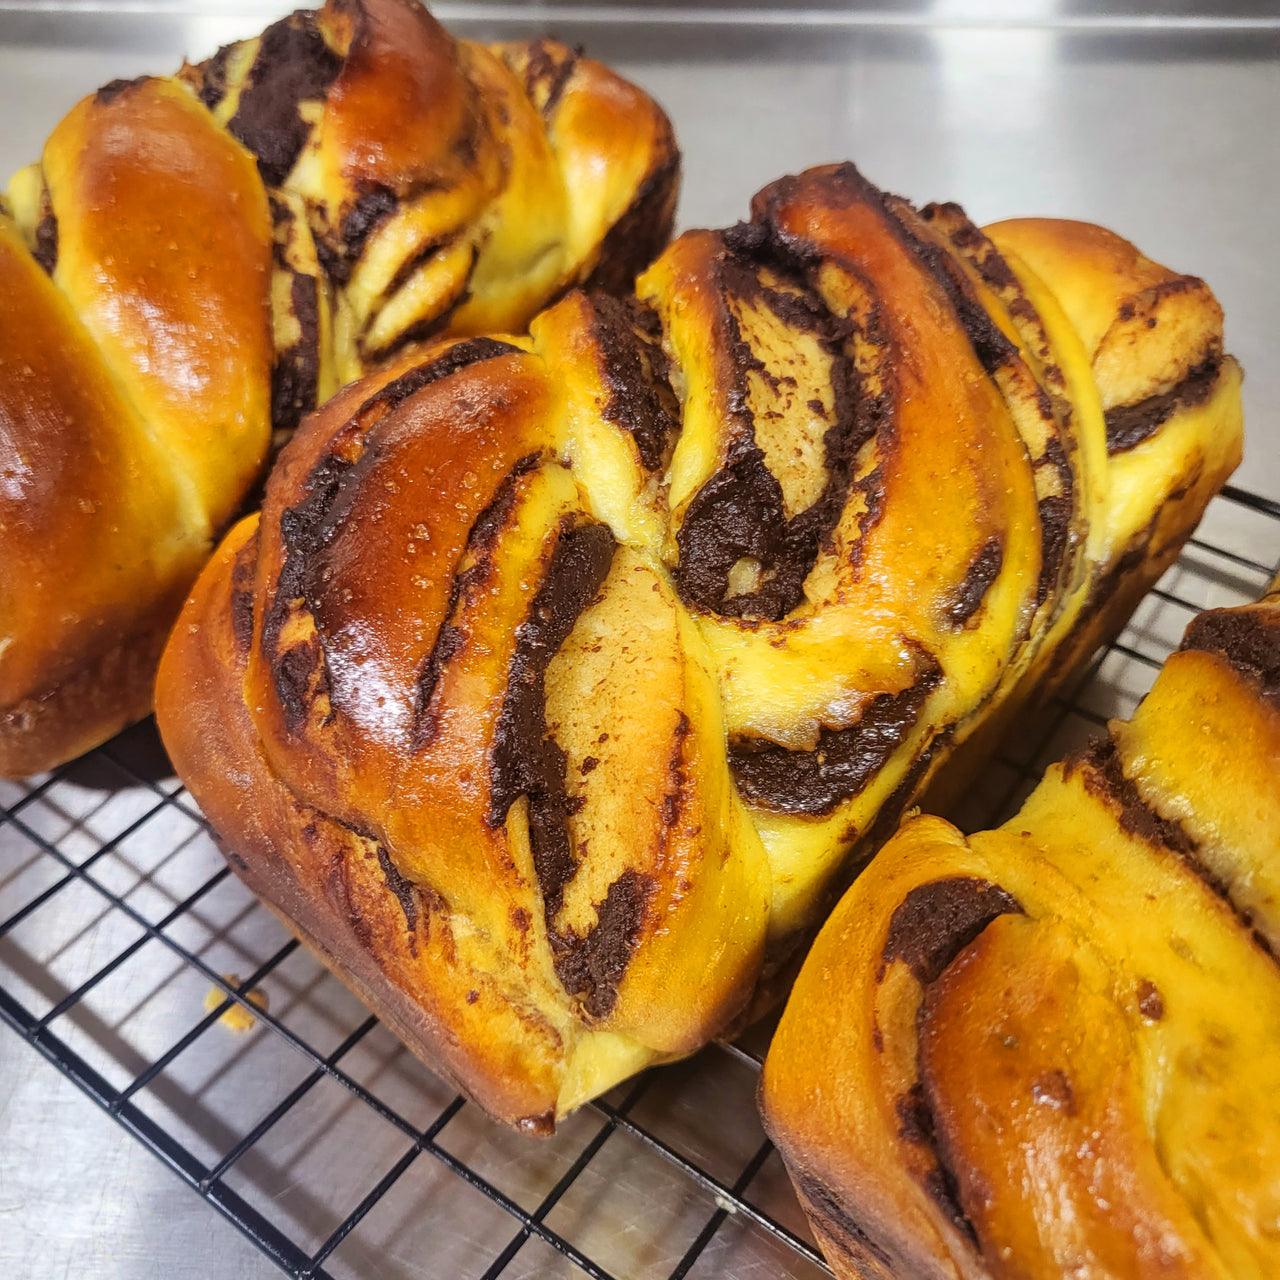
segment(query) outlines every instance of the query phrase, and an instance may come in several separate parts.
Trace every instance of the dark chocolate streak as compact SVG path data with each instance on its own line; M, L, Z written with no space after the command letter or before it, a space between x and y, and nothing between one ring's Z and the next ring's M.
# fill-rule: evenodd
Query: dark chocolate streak
M327 257L325 267L338 283L346 283L350 275L352 265L359 256L369 235L396 210L399 202L395 194L384 187L375 187L358 197L342 220L338 248Z
M936 281L945 294L978 359L987 374L1020 358L1016 347L995 324L978 299L970 281L958 263L940 247L918 237L905 225L904 218L890 207L893 200L867 181L852 163L842 164L820 179L821 196L837 207L844 203L865 203L880 213L885 226ZM816 258L817 250L803 239L777 230L777 209L795 198L805 198L813 179L789 177L773 184L753 200L753 216L774 226L774 236L781 244L787 244L796 261ZM892 427L887 404L881 409L887 429ZM905 200L898 201L905 207L911 208ZM1046 548L1046 563L1051 562Z
M737 435L729 446L723 467L709 478L688 505L677 538L678 552L677 585L685 601L721 615L779 618L794 608L802 591L803 553L790 555L781 487L766 465L763 452L749 435ZM755 592L728 598L729 573L740 558L754 558L769 576Z
M622 301L601 292L591 295L594 334L600 356L603 378L611 394L602 411L605 418L632 434L645 469L655 471L663 466L669 442L679 429L679 404L669 382L670 365L661 345L661 325L655 313L634 297Z
M1064 495L1051 495L1040 500L1038 507L1041 526L1042 562L1037 591L1037 605L1043 603L1056 584L1070 540L1070 524L1072 512L1072 500Z
M1003 547L999 537L993 536L984 543L966 571L964 577L951 594L944 611L949 623L957 629L962 628L980 608L987 592L998 576L1003 562Z
M388 283L385 291L388 296L402 288L416 272L438 254L453 245L453 238L429 241L402 262ZM368 324L373 323L371 317Z
M853 333L852 324L831 314L801 271L798 261L770 227L742 223L723 235L727 251L718 268L723 295L765 305L789 328L814 333L831 360L834 420L823 436L826 484L814 504L786 520L781 485L769 470L754 433L754 424L748 402L747 374L754 369L769 381L773 375L744 341L731 307L723 303L723 317L730 336L733 385L728 390L728 408L737 425L722 467L703 486L687 507L677 538L679 553L677 584L685 601L720 615L780 620L803 600L803 585L822 547L834 529L848 499L856 452L876 433L888 411L885 404L857 394L856 375L844 347ZM756 559L762 571L757 590L729 597L729 571L742 558ZM765 265L802 291L797 295L763 285L758 275Z
M934 982L954 959L999 915L1024 913L1017 899L1000 887L974 877L953 877L934 881L915 887L893 913L882 951L882 960L886 966L901 959L923 986Z
M295 429L303 417L315 407L318 399L320 364L320 332L318 282L314 276L294 271L291 281L291 303L293 314L301 329L299 340L291 346L277 353L271 376L272 423L275 429Z
M433 742L439 727L438 715L432 705L432 700L441 675L446 666L464 651L468 636L467 632L446 622L442 624L418 681L418 700L414 718L411 747L414 752L422 751ZM468 575L457 575L454 580L449 609L445 616L451 616L456 599L465 588L462 579Z
M908 201L886 196L861 175L853 164L843 164L823 181L832 199L865 201L880 212L887 227L941 286L982 367L989 374L1020 359L1018 349L990 317L961 266L942 248L915 235L906 224L906 216L892 209L893 200L909 208ZM1065 497L1048 499L1041 504L1042 554L1038 601L1043 603L1057 578L1069 543L1071 506L1069 496L1075 480L1059 440L1052 439L1044 455L1060 471ZM1035 310L1021 293L1021 286L998 250L966 217L957 205L930 205L919 214L927 222L944 213L962 221L951 237L957 247L973 250L978 273L997 292L1015 288L1020 297L1010 306L1021 306L1038 320ZM800 179L786 178L775 184L771 201L782 202L793 196ZM1052 416L1052 402L1036 380L1043 416Z
M1155 433L1179 409L1198 405L1208 399L1216 384L1221 366L1221 353L1215 351L1193 369L1169 392L1149 397L1134 404L1110 409L1105 414L1106 436L1108 452L1113 455L1134 448Z
M1280 708L1280 608L1272 606L1210 611L1200 614L1188 627L1181 645L1181 649L1206 651L1223 657L1236 672L1258 687L1262 697L1272 705Z
M608 526L587 523L573 527L568 515L545 576L517 633L505 699L496 729L491 768L491 793L488 820L494 828L503 824L514 801L521 795L529 796L529 823L535 863L549 922L561 907L564 887L577 870L569 846L566 822L571 803L564 790L566 756L548 735L545 717L545 675L548 666L581 614L598 594L611 565L616 545Z
M1035 467L1052 466L1057 473L1064 498L1073 493L1075 478L1071 462L1063 446L1061 437L1055 436L1047 440L1040 458L1035 461ZM1072 407L1067 401L1060 401L1065 421L1069 422L1073 411Z
M298 110L300 102L323 99L341 69L342 59L326 46L313 12L299 11L265 29L256 56L238 100L236 112L228 124L229 131L255 155L262 180L269 186L279 186L293 167L310 133Z
M1040 318L1017 278L995 245L972 223L956 203L927 205L919 214L927 222L936 222L992 292L1003 298L1010 313L1034 325L1037 333L1044 334ZM1036 466L1053 466L1058 472L1062 493L1040 500L1042 561L1036 604L1042 604L1057 583L1069 542L1074 476L1059 435L1051 435ZM1034 379L1041 418L1066 423L1072 407L1059 396L1053 400L1038 376ZM1060 372L1046 369L1042 376L1061 384Z
M977 1231L966 1215L960 1203L958 1183L952 1171L934 1148L939 1163L927 1172L922 1180L923 1189L950 1220L955 1227L966 1235L974 1246L978 1245Z
M955 1172L953 1154L938 1127L935 1108L945 1113L948 1100L938 1097L931 1078L924 1068L920 1042L931 1015L936 988L928 987L916 1012L917 1036L917 1072L921 1078L912 1086L911 1092L918 1106L918 1122L922 1135L918 1140L932 1155L934 1164L920 1180L922 1187L958 1230L965 1234L976 1250L981 1248L977 1231L962 1205L959 1182Z
M302 499L281 513L280 526L284 556L275 590L263 622L261 648L270 667L288 731L294 732L307 717L307 682L299 660L277 652L280 633L291 612L300 603L315 613L317 595L324 589L322 554L345 518L367 467L328 453L316 463L303 486ZM428 385L474 363L519 351L515 346L481 337L456 344L435 359L409 370L365 400L343 429L333 433L334 440L344 437L347 426L364 425L366 444L377 423L405 400Z
M630 293L637 275L653 262L671 238L679 185L680 153L672 143L669 157L643 181L631 205L603 237L594 268L582 287L589 292L602 292L617 296Z
M1134 783L1125 777L1114 741L1109 736L1094 740L1062 762L1065 779L1082 769L1085 788L1118 812L1119 825L1129 834L1155 847L1167 849L1180 858L1197 877L1233 911L1242 926L1261 950L1277 959L1270 943L1253 925L1253 917L1233 900L1229 885L1209 870L1199 859L1197 842L1176 820L1164 818L1146 804Z
M412 732L411 749L415 752L427 749L439 728L433 699L436 687L446 666L464 651L468 634L447 620L454 617L460 600L471 588L484 582L491 573L493 546L513 507L519 478L536 468L540 455L531 454L520 460L503 479L490 503L480 514L468 535L465 551L475 560L470 568L454 575L442 625L418 680L417 702Z
M326 454L314 468L307 479L302 500L281 513L280 526L285 555L277 581L275 594L264 616L261 640L262 650L272 672L273 684L282 710L287 731L294 732L307 720L309 667L301 666L298 658L305 656L309 662L323 661L323 654L308 644L296 658L294 648L278 652L280 634L296 602L307 602L307 583L310 561L332 538L336 523L328 517L341 492L342 483L354 464L342 458Z
M617 989L636 947L647 904L656 886L654 880L628 867L608 888L604 901L598 905L597 923L584 935L553 933L551 937L557 974L568 994L584 996L583 1008L591 1018L603 1019L611 1013L617 998Z
M393 334L385 344L376 348L367 343L366 334L372 326L375 317L371 316L358 340L361 353L366 360L384 361L410 344L425 342L443 333L448 327L455 312L471 298L470 281L479 257L479 247L472 245L471 258L461 287L442 309L435 314L423 318Z
M219 48L216 52L201 68L202 77L199 95L200 101L211 111L215 110L225 96L227 87L227 68L230 57L236 47L233 43Z
M382 845L377 844L377 855L387 888L398 900L404 912L408 929L411 934L416 928L418 914L418 906L413 883L404 877L392 861L387 851Z
M230 606L233 635L238 653L245 656L251 646L254 622L254 599L253 588L256 575L259 535L256 530L253 535L239 550L234 560L232 572Z
M911 731L928 696L942 678L936 662L918 675L914 684L897 694L882 694L873 699L857 724L841 730L821 729L818 746L812 751L795 751L758 739L740 739L730 744L729 763L742 796L749 801L775 811L818 815L831 812L843 801L860 793L875 773L881 769Z
M520 795L527 796L530 843L557 974L569 994L584 996L584 1010L592 1017L606 1017L616 998L616 987L630 957L652 882L630 869L615 881L598 909L598 923L584 936L557 930L554 921L563 904L564 890L579 868L570 843L568 820L578 805L565 792L567 755L547 732L545 713L545 677L548 665L605 582L617 545L607 525L573 523L566 515L558 544L525 621L517 631L504 704L497 724L491 767L491 792L488 822L495 827L505 823L511 806Z
M882 965L878 978L882 980L888 965L900 960L907 964L922 987L934 983L947 967L998 915L1023 913L1020 903L1003 888L973 877L951 877L916 886L906 897L892 915L882 951ZM960 1204L957 1181L939 1149L934 1114L924 1085L918 1082L895 1102L900 1121L899 1137L930 1150L936 1163L920 1180L924 1190L958 1230L977 1245L977 1233ZM918 1012L918 1018L925 1017L926 1003Z
M51 210L44 212L37 225L35 233L35 246L33 252L34 257L48 275L52 276L56 266L58 251L58 225L56 217Z
M1017 347L995 323L978 298L971 281L956 260L942 247L918 236L909 228L905 217L893 209L890 200L859 176L869 200L878 204L890 229L895 230L900 240L942 288L981 365L988 374L1019 359Z
M101 106L109 106L123 93L147 83L152 78L148 76L140 76L133 79L116 79L109 82L98 89L95 95L95 104Z
M1110 737L1100 737L1092 740L1063 761L1063 774L1067 779L1080 770L1086 789L1117 809L1120 826L1130 835L1149 844L1169 849L1197 868L1203 877L1207 875L1195 860L1196 843L1178 821L1163 818L1146 804L1134 783L1125 777L1115 744ZM1214 884L1216 891L1223 893L1222 885Z
M917 1080L906 1093L898 1095L894 1103L899 1122L898 1136L903 1140L918 1145L930 1145L934 1138L934 1117L925 1100L922 1084Z
M557 107L564 90L577 65L582 49L576 49L559 61L549 50L549 41L539 39L531 42L528 48L524 78L526 94L532 103L538 107L543 117L549 119ZM545 90L545 96L539 105L539 98L543 96Z
M1029 307L1032 316L1039 317L1032 305L1026 300L1022 286L995 245L968 217L961 206L953 202L929 204L919 211L921 218L927 222L942 219L944 226L950 222L949 238L956 247L970 255L970 260L986 284L999 293L1012 292Z

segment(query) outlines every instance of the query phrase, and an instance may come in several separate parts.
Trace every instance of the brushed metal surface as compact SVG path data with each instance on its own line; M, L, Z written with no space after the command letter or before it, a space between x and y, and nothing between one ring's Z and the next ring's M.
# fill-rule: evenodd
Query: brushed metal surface
M638 7L623 14L600 6L446 6L440 12L465 34L498 38L551 28L646 86L673 115L686 157L681 225L726 225L745 215L751 192L778 175L820 162L852 157L873 181L917 200L958 199L979 222L1029 212L1090 219L1114 227L1156 258L1208 279L1227 311L1228 345L1246 368L1247 447L1239 484L1280 496L1280 366L1271 353L1280 325L1280 263L1273 226L1280 199L1280 39L1271 5L1241 1L1213 15L1189 3L1132 6L1118 16L1101 3L1017 5L984 3L842 6L832 1L791 9ZM16 1036L0 1029L0 1276L241 1279L278 1274L273 1264ZM291 4L221 4L0 6L0 172L37 158L44 136L74 100L110 79L170 70L258 27ZM314 1247L406 1145L399 1131L374 1124L327 1080L234 1169L240 1190ZM149 919L158 919L221 862L193 821L99 762L24 811L42 834L76 857L140 823L101 866ZM397 1277L478 1275L513 1231L512 1220L421 1156L333 1262L334 1274ZM709 1208L703 1193L673 1192L651 1152L615 1134L554 1214L556 1229L579 1234L591 1255L629 1275L666 1274ZM146 1092L145 1105L205 1158L217 1159L301 1078L296 1053L262 1028L239 1034L215 1025ZM67 1039L113 1082L123 1083L200 1017L208 985L153 939L68 1017ZM137 935L83 890L65 890L0 948L4 979L45 1010ZM749 1075L698 1063L671 1069L649 1106L656 1124L696 1162L734 1172L752 1143ZM467 1108L444 1130L444 1144L523 1204L535 1203L600 1127L592 1113L570 1122L554 1143L536 1145L495 1132ZM173 927L218 972L246 973L284 941L283 929L229 880ZM363 1017L352 998L299 952L263 983L277 1012L326 1053ZM377 1028L343 1062L423 1124L453 1096ZM731 1221L692 1274L738 1278L819 1273ZM0 826L0 918L42 885L50 861L8 825ZM1213 511L1214 538L1272 564L1278 527L1222 504ZM1105 715L1129 706L1147 677L1121 666L1105 671L1096 707ZM578 1275L535 1241L503 1275ZM775 1156L758 1183L772 1210L802 1228ZM1135 631L1158 654L1176 630L1153 605ZM1203 604L1245 598L1259 582L1218 577ZM453 1229L446 1238L422 1227L422 1198L446 1207Z

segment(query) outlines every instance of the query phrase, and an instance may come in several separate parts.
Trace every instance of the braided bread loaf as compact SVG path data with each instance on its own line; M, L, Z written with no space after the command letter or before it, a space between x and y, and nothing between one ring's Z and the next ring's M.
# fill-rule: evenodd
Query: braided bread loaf
M683 236L643 276L629 303L577 292L534 320L530 339L446 343L349 388L302 426L271 478L261 519L237 527L197 586L160 668L157 717L174 761L243 875L419 1052L436 1057L493 1113L537 1130L643 1064L694 1050L745 1008L762 977L797 945L853 860L871 851L953 743L1025 681L1119 623L1119 613L1171 557L1239 455L1239 369L1221 353L1220 313L1202 283L1161 269L1105 230L1053 223L1012 223L983 235L950 206L918 213L842 166L783 180L758 195L751 224ZM1109 451L1107 417L1133 426Z
M260 475L271 438L380 360L433 333L520 329L547 299L581 280L621 290L666 242L672 219L679 162L668 121L647 97L600 66L548 41L488 48L451 39L415 0L332 0L321 12L299 12L177 77L111 83L72 110L50 137L41 162L16 174L0 216L0 642L0 774L21 776L78 754L149 711L158 652L195 574Z
M761 1108L836 1273L853 1277L991 1277L1258 1278L1280 1275L1280 633L1279 590L1256 605L1201 614L1130 722L1113 722L1107 737L1050 769L1021 812L1001 828L966 838L940 818L918 817L905 825L839 905L806 961L764 1066Z

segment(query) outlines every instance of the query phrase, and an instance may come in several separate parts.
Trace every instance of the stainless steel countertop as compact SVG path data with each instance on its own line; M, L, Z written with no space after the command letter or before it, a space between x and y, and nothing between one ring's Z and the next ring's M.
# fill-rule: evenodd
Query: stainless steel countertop
M725 225L745 215L750 194L774 177L818 162L852 158L874 182L918 200L958 199L979 222L1030 212L1087 219L1112 226L1158 260L1205 277L1225 306L1229 347L1246 367L1247 452L1237 483L1280 497L1280 366L1271 349L1280 333L1280 262L1274 227L1280 200L1280 26L1274 5L1238 3L1207 17L1188 3L1130 8L1128 21L1109 17L1097 5L941 1L864 9L813 4L803 10L662 8L443 6L437 11L464 34L501 37L549 28L612 63L657 96L674 119L686 158L681 225ZM270 1262L17 1037L0 1028L0 1275L18 1278L265 1277L279 1274ZM208 3L182 5L117 4L54 13L47 4L0 8L0 169L5 173L38 156L44 136L74 100L112 78L173 70L183 56L203 57L224 40L251 33L288 6ZM466 1253L416 1255L407 1244L387 1274L456 1275L469 1269ZM1225 534L1272 562L1280 546L1254 545L1267 532L1228 511L1221 517ZM0 827L0 887L30 858L7 827ZM327 990L289 995L319 1019L344 997ZM430 1080L383 1047L390 1071L405 1073L405 1089L431 1090ZM720 1275L777 1275L767 1264L725 1260ZM86 800L85 814L67 837L83 838L99 812ZM382 1274L372 1256L351 1273ZM317 1143L330 1123L321 1110L315 1120Z

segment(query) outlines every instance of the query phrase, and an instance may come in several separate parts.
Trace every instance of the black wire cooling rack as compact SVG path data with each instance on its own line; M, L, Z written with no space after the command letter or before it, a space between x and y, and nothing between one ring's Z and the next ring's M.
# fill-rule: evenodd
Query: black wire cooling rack
M664 1277L814 1276L828 1274L754 1110L755 1086L767 1029L632 1080L574 1115L547 1142L523 1138L495 1125L412 1058L227 871L194 804L176 781L149 723L49 775L0 789L0 1017L293 1277L523 1276ZM1022 741L1009 744L967 801L964 826L987 825L1009 813L1047 764L1116 716L1129 715L1196 611L1255 598L1279 568L1280 503L1228 488L1174 567L1141 606L1127 630ZM238 1008L253 1017L235 1031L224 1016Z

